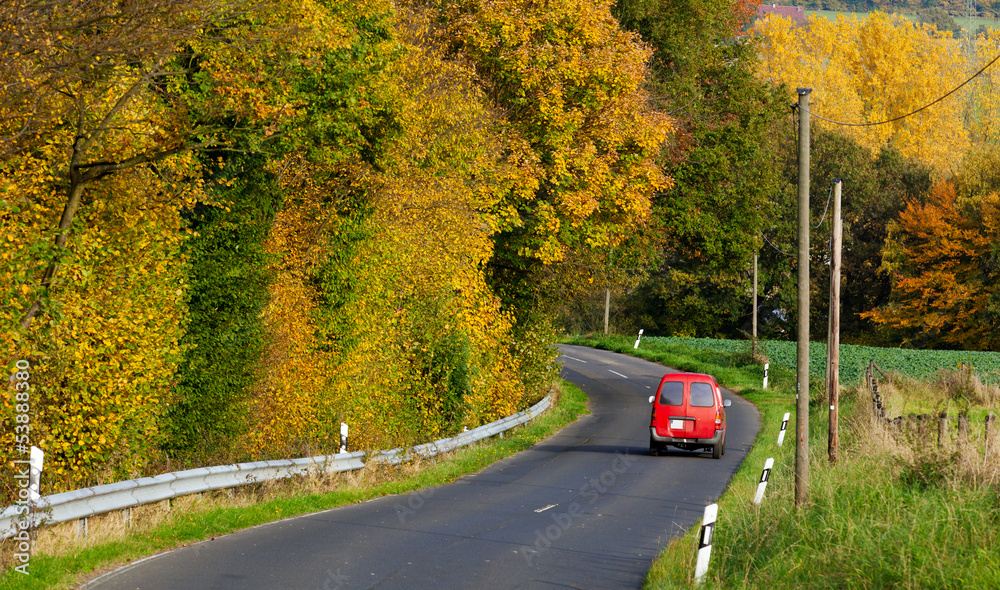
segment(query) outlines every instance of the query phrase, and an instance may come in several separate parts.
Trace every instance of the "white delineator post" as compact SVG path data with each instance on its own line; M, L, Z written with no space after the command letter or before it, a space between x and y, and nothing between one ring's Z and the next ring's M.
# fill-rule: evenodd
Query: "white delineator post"
M708 570L716 521L718 513L718 505L714 503L706 506L699 538L699 546L698 550L695 577L696 583L700 583Z
M643 333L643 329L640 329L637 339L634 344L634 349L638 349L640 341Z
M790 413L785 413L778 437L777 442L778 446L782 446L785 436L788 422L790 418Z
M763 384L762 389L766 390L767 388L768 383L769 363L765 363L764 367L764 371Z
M770 472L773 468L774 458L767 458L756 492L754 499L754 503L759 505L762 502Z
M347 423L341 423L340 434L340 453L347 453L347 445L348 435L349 429Z
M32 503L36 503L41 498L40 491L40 479L43 468L44 460L44 452L36 446L30 447L29 465L30 469L29 476L29 499Z

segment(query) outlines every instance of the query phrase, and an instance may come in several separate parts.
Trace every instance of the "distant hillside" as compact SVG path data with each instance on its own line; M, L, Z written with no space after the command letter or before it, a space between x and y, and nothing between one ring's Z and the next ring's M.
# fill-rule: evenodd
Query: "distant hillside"
M832 19L839 14L862 14L878 10L892 14L901 14L917 22L924 22L935 24L940 30L950 30L959 37L964 29L979 34L990 28L1000 28L1000 0L993 3L977 3L976 8L978 12L968 16L963 2L942 2L936 6L928 7L905 3L893 2L872 2L864 0L849 1L831 0L807 0L796 5L803 7L807 15L817 15Z
M915 14L927 9L941 9L954 16L964 16L966 12L966 3L962 0L956 0L933 2L905 2L882 0L875 1L867 0L806 0L800 4L808 10L842 11L849 12L868 12L879 10L889 13L896 13ZM976 3L977 16L986 16L991 17L1000 12L1000 2L993 0L986 0Z

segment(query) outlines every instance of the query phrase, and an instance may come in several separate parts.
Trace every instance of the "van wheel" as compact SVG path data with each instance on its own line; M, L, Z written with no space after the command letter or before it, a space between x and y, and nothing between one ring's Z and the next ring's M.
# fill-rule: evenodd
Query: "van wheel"
M720 441L720 443L713 445L712 447L713 459L721 459L723 446L723 442Z
M659 456L661 450L661 446L655 441L651 437L650 442L650 450L649 452L651 456Z

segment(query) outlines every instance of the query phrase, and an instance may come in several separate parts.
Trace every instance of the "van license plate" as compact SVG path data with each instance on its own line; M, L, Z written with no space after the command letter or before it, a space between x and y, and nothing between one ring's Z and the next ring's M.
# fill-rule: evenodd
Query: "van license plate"
M683 430L684 428L684 420L670 420L670 426L669 424L670 429L678 429Z

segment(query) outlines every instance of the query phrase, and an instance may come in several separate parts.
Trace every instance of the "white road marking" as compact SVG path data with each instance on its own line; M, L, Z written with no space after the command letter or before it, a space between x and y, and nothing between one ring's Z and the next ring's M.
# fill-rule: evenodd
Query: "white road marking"
M615 374L619 376L627 379L628 377L628 376L615 371L609 369L610 372Z
M533 512L539 513L543 512L554 507L558 505L559 504L552 504L545 507L538 509L537 509Z
M573 357L563 355L564 357L565 358L578 362L585 364L587 364L587 361Z

